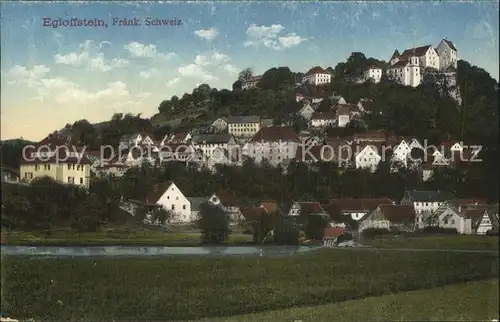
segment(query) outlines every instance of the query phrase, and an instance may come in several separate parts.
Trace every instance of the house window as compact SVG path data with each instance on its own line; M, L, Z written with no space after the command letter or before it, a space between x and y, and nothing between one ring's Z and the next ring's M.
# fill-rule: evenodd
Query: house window
M175 205L172 205L171 208L173 210L175 210Z
M183 210L187 209L186 208L186 205L183 205Z
M50 170L50 164L48 164L47 167L48 170Z
M80 184L83 184L84 182L83 178L80 178Z
M451 222L451 224L455 224L455 219L452 219Z
M67 181L69 182L67 183L72 183L70 184L74 183L74 177L68 177Z

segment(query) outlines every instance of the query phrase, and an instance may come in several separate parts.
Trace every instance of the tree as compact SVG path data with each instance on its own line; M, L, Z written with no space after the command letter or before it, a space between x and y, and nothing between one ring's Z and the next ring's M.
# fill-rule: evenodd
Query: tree
M204 244L221 244L227 240L230 232L229 227L229 216L223 211L221 207L209 204L207 201L206 203L202 204L199 214L198 225L201 231L201 242Z
M173 213L162 208L161 208L153 211L151 215L151 219L154 223L155 222L162 224L162 225L169 221L173 217Z
M324 230L328 225L328 221L326 217L325 216L317 215L308 215L305 219L305 228L304 230L306 235L308 239L321 240L323 239L324 234Z
M246 68L240 72L238 76L238 81L242 82L249 79L253 76L253 70L250 68Z

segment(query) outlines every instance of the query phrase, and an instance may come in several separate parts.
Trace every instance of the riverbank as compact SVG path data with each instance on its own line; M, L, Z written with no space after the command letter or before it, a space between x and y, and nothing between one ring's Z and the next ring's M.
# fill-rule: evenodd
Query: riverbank
M43 232L2 232L2 245L33 246L140 246L201 246L200 239L202 233L196 232L171 232L155 229L143 229L141 230L113 230L97 232L81 233L77 233L67 230L54 230L49 233ZM236 233L231 233L228 240L223 244L228 245L247 245L253 243L253 236L248 234Z
M334 303L413 290L424 289L455 283L497 277L499 273L497 256L482 254L420 252L349 252L331 249L322 249L317 251L300 255L274 258L172 258L128 259L113 260L55 259L31 260L31 256L2 258L2 309L17 318L32 318L46 320L189 320L213 317L226 317L301 306Z

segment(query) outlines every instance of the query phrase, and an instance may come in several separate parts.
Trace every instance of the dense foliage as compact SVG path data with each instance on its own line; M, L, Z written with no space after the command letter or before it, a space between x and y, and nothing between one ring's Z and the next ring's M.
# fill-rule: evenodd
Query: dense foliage
M229 226L229 219L228 215L224 212L220 206L213 205L207 202L206 202L201 205L201 208L199 214L198 225L201 231L201 242L204 244L220 244L224 243L227 239L230 231Z

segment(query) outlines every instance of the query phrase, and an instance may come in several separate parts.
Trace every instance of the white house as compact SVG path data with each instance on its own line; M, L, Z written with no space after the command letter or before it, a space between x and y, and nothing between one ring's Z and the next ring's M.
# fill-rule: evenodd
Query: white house
M429 220L423 224L423 226L434 226L451 229L456 229L458 234L472 234L472 218L468 216L466 210L461 207L463 206L454 202L445 202L438 207L438 208L431 216ZM422 224L418 225L422 228Z
M203 201L208 201L208 198L202 197L189 198L184 195L180 189L176 186L174 182L171 181L161 186L155 186L153 193L145 199L146 204L152 204L160 206L164 209L172 213L172 218L170 218L169 223L189 223L197 220L198 216L200 200Z
M403 59L399 60L387 70L387 74L390 79L402 85L407 86L417 87L421 82L421 71L420 67L419 58L415 56L412 56L407 59Z
M312 68L306 73L302 79L302 83L306 83L313 84L317 86L320 85L329 84L331 81L331 74L326 71L326 70L319 66L317 66Z
M261 128L259 132L246 143L243 148L243 155L253 158L256 163L260 163L263 159L267 159L273 165L281 164L284 160L290 160L295 158L297 147L300 142L299 138L292 127L273 127Z
M340 104L342 105L338 105L335 113L336 115L336 121L337 127L346 127L348 123L349 124L351 117L351 109L350 105L346 104Z
M406 190L400 204L407 205L413 205L417 218L417 226L421 228L425 227L426 222L426 218L436 211L443 203L447 201L451 201L456 199L454 195L450 192L437 190L438 191L426 190Z
M326 127L335 125L336 121L335 114L332 112L314 112L311 117L311 126L320 128L321 127Z
M324 209L319 202L312 201L309 201L305 202L294 202L291 206L287 213L285 209L285 214L289 216L298 216L315 215L328 216L328 214Z
M208 202L213 205L220 206L223 211L229 215L231 225L237 225L242 223L245 219L241 211L239 202L237 198L231 194L224 190L220 189L209 198Z
M124 135L120 138L119 147L121 149L129 149L133 147L144 146L153 146L155 143L153 139L153 136L145 133L136 133L134 134Z
M342 97L343 96L333 94L333 95L329 97L329 98L334 105L340 105L347 104L346 100Z
M174 134L167 134L162 140L160 144L160 148L161 147L167 144L181 144L188 143L191 141L192 137L190 133L178 133Z
M235 146L237 146L236 142L233 136L229 134L203 134L201 135L197 135L192 138L192 144L195 150L201 150L205 156L210 157L214 152L217 147L220 147L227 150L232 151Z
M457 63L458 59L457 50L453 43L446 39L442 39L438 46L437 46L436 50L439 56L439 70L446 70L450 68L457 68Z
M228 123L224 118L220 117L213 122L212 121L211 127L217 131L217 132L221 132L225 131L228 127Z
M373 104L373 102L371 99L361 98L358 103L357 106L358 110L362 113L371 114L371 108Z
M393 205L394 201L387 198L368 198L364 199L346 198L339 199L331 199L329 204L326 206L330 211L333 217L343 216L347 216L355 221L359 221L370 213L374 211L378 206L384 204Z
M353 151L355 154L355 165L357 169L361 168L362 169L370 169L373 173L377 169L378 165L382 159L382 157L379 153L381 152L379 148L375 145L371 144L362 144L358 145L352 145L358 151Z
M415 211L411 205L403 205L381 204L372 212L367 215L359 224L358 232L361 232L366 229L370 228L391 230L392 229L397 229L400 231L414 231L415 227Z
M255 135L259 131L260 127L260 116L251 115L253 116L232 116L228 117L228 133L237 137L251 137Z
M315 111L313 107L312 107L310 103L306 103L299 111L298 114L302 117L307 120L310 120L312 116Z
M380 66L373 65L368 67L367 68L364 72L363 77L364 82L365 81L371 80L375 83L379 83L381 81L382 75L382 68L378 67Z
M498 231L499 228L498 211L498 204L495 206L482 209L479 207L476 209L468 210L471 212L475 210L478 214L469 216L473 218L475 217L476 221L473 225L473 230L475 227L475 231L477 235L485 235L489 230Z
M216 165L231 165L238 164L241 160L240 154L238 156L239 149L234 149L233 151L229 151L221 147L217 147L211 155L207 159L205 163L208 169L212 171L216 171Z
M193 145L189 143L164 143L160 148L159 154L159 158L162 163L172 161L179 161L186 162L192 157L195 152L195 149Z

